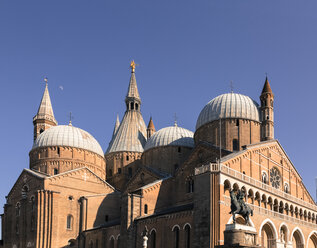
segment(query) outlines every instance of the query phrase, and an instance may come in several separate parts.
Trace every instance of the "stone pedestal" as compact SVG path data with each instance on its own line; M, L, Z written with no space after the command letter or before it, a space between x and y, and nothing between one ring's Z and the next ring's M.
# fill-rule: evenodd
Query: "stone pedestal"
M258 248L261 246L257 245L257 233L255 228L254 227L238 224L227 224L224 233L224 245L217 246L217 248L231 248L235 247L240 248L246 247L251 248Z

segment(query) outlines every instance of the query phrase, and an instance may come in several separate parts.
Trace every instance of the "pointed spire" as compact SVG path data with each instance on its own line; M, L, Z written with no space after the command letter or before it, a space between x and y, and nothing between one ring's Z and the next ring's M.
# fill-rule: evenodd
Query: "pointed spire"
M38 111L36 115L33 120L39 119L43 119L51 121L57 125L57 122L54 116L54 114L53 110L49 93L48 88L47 78L44 79L45 83L46 83L44 92L42 97L41 102L39 106Z
M155 133L155 128L152 118L152 115L150 118L150 119L147 129L149 129L154 130Z
M127 98L135 98L139 100L140 100L140 98L138 90L137 85L135 74L135 69L136 65L134 61L132 61L130 66L131 68L131 75L128 90L126 97Z
M117 116L116 121L113 133L113 137L114 137L120 125L119 117L118 113Z
M268 79L267 75L265 81L265 83L262 91L262 95L264 93L272 93L272 92Z

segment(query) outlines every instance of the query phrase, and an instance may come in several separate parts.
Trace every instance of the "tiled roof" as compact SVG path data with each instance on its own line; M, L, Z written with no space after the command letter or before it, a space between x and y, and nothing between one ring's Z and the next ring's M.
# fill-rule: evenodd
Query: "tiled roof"
M124 151L139 152L143 152L146 141L146 126L144 122L143 118L140 112L135 110L129 110L131 111L126 111L124 116L118 129L116 133L112 139L106 152L106 154L113 152Z
M56 146L66 146L79 148L91 151L103 157L103 152L101 147L92 135L85 131L79 128L73 126L67 125L61 125L55 126L50 128L39 135L34 144L32 150L39 147Z
M161 129L153 134L149 139L146 144L144 150L148 150L155 147L164 146L177 146L194 147L193 132L175 125L176 126L172 126Z
M206 104L206 105L201 112L198 118L196 125L196 130L203 125L212 121L221 119L230 118L238 118L252 120L260 122L260 118L259 105L253 100L249 97L241 94L233 93L228 93L216 97Z

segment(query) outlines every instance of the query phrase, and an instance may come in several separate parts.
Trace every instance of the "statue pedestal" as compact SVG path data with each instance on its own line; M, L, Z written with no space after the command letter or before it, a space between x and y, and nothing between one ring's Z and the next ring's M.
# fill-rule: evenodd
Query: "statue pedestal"
M259 248L260 246L256 244L257 240L257 233L255 228L254 227L238 224L227 224L224 233L224 245L217 246L217 248L229 248L233 247L242 248L242 247L255 248L255 247Z

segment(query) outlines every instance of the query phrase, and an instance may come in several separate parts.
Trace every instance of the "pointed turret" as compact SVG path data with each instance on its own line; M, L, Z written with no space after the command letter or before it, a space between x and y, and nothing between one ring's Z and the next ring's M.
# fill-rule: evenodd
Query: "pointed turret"
M127 108L120 124L118 118L117 120L112 139L106 151L105 156L107 167L107 179L109 179L113 185L119 189L123 186L124 180L128 180L131 176L133 170L134 172L140 163L141 155L142 155L147 138L147 129L140 111L140 106L141 102L137 86L135 75L135 64L133 60L131 63L131 75L127 94L125 100ZM120 178L126 176L128 177L125 179Z
M147 129L147 139L149 139L153 134L154 132L155 134L156 129L155 131L155 127L151 116L150 119Z
M274 110L273 106L274 100L274 95L272 91L267 77L266 77L263 89L260 97L261 103L261 139L262 141L274 139Z
M118 114L116 120L116 121L114 129L112 139L114 137L120 125L119 116Z
M262 92L262 94L267 93L273 94L271 88L267 77L266 77L264 86Z
M134 61L132 61L130 65L131 69L131 75L128 90L125 100L127 109L127 111L129 110L133 110L140 111L141 100L139 94L138 90L137 85L135 74L135 67L136 65Z
M45 88L40 105L39 106L37 114L35 115L33 119L34 129L34 142L38 136L43 132L49 128L57 125L57 122L54 116L54 114L48 89L47 78L44 79L44 80L46 84Z

